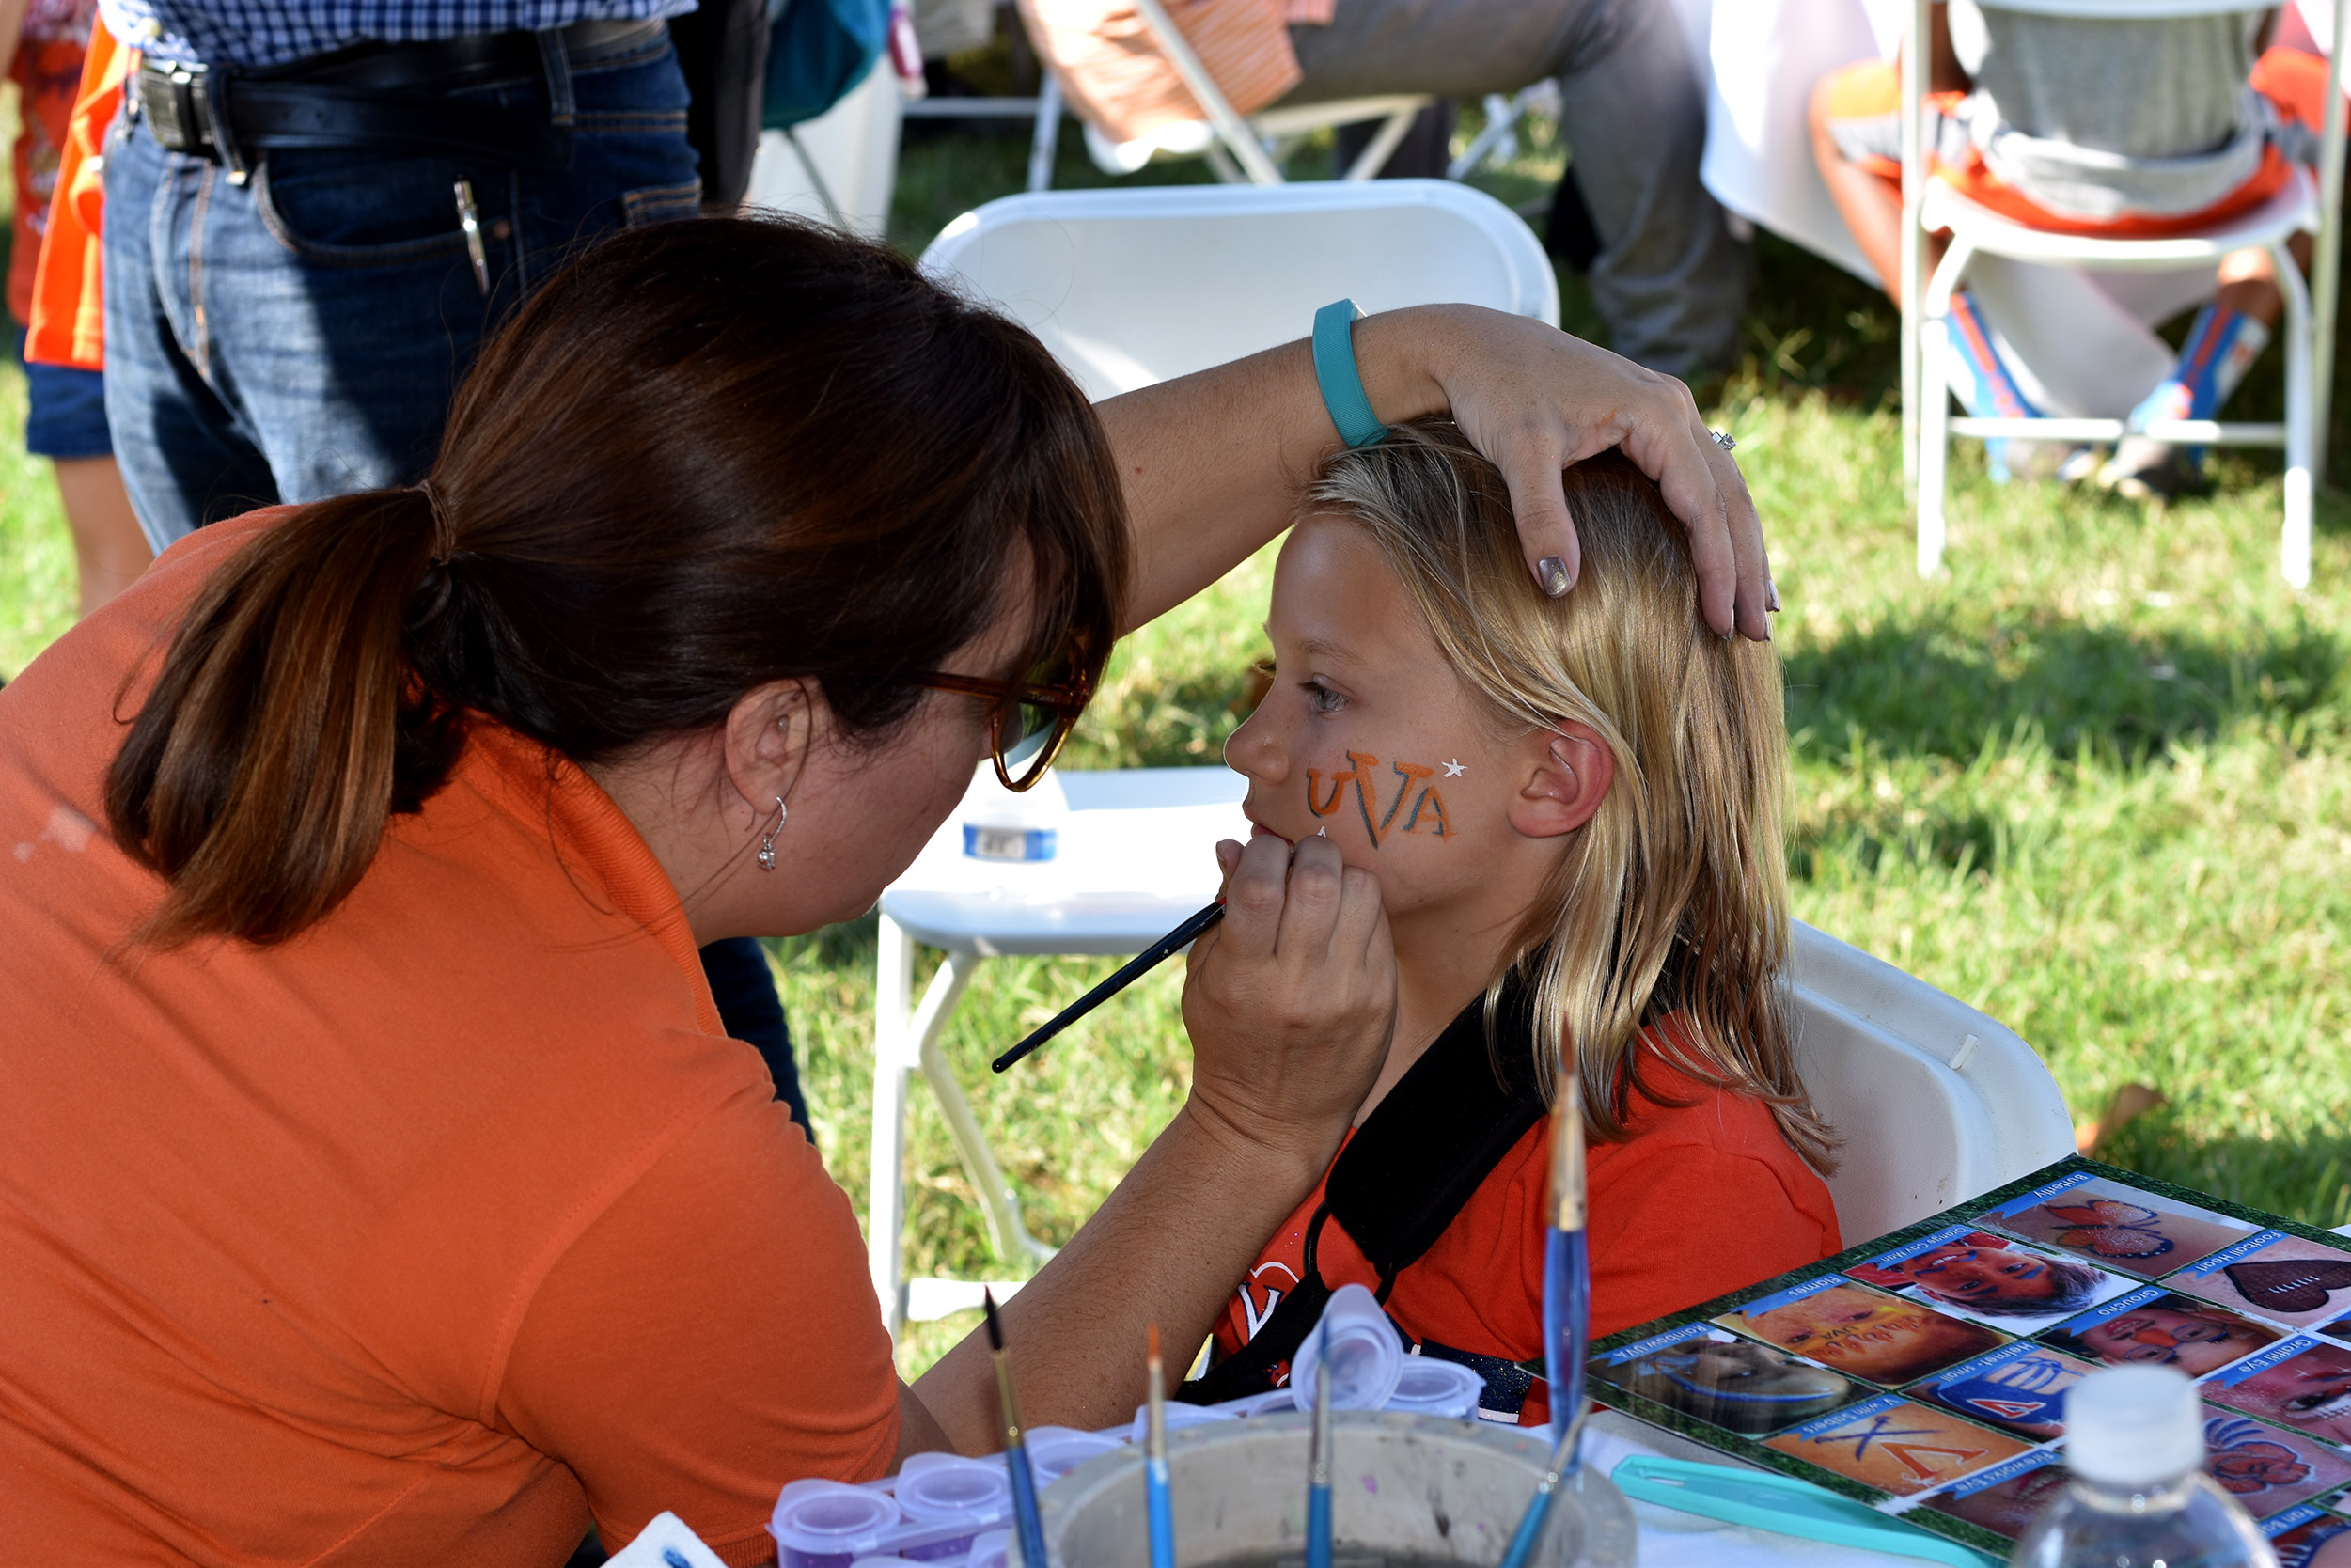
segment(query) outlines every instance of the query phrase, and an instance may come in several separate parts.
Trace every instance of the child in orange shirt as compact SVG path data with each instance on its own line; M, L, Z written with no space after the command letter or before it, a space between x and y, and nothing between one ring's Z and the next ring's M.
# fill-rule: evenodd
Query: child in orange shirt
M1323 1184L1269 1242L1217 1324L1215 1363L1186 1397L1221 1401L1285 1383L1288 1356L1339 1284L1368 1285L1418 1353L1465 1362L1485 1376L1484 1415L1535 1425L1548 1417L1540 1383L1547 1100L1563 1060L1581 1074L1587 1119L1593 1335L1604 1335L1836 1252L1835 1211L1822 1177L1833 1141L1795 1075L1785 1002L1789 916L1781 833L1787 762L1779 666L1770 647L1708 634L1684 535L1651 481L1613 451L1567 470L1567 494L1583 547L1576 590L1554 601L1527 579L1501 476L1450 425L1427 420L1331 461L1279 557L1268 628L1276 651L1273 688L1227 746L1256 830L1293 840L1321 834L1379 877L1397 949L1400 1009L1388 1059Z

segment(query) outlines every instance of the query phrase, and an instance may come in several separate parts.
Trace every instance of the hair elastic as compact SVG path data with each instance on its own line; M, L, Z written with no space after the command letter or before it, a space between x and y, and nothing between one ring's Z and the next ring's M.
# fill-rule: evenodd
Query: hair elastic
M1363 315L1350 297L1324 306L1315 314L1312 336L1312 353L1318 385L1326 409L1344 445L1352 450L1377 442L1388 433L1372 411L1362 384L1352 344L1352 323Z
M444 500L428 478L418 481L413 488L425 498L433 526L433 541L430 563L434 569L446 565L457 549L454 525L446 511Z

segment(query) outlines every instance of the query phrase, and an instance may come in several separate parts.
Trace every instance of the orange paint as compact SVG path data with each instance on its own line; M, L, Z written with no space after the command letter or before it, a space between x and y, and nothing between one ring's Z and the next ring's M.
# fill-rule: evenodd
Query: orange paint
M1375 821L1372 807L1377 804L1375 778L1380 760L1376 756L1350 751L1345 754L1353 767L1325 776L1320 769L1306 769L1309 808L1317 818L1336 814L1347 784L1354 783L1358 809L1373 847L1377 849L1409 799L1412 804L1400 832L1421 832L1424 820L1433 837L1450 838L1450 826L1441 794L1425 781L1434 776L1434 767L1398 761L1389 766L1402 782L1394 797ZM1321 795L1326 776L1330 787L1327 798Z

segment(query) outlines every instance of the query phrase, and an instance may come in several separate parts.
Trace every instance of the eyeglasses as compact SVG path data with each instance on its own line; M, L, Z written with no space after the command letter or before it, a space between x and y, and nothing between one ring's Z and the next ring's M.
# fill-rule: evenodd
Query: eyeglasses
M910 678L921 687L980 698L993 705L990 726L993 760L1000 781L1009 791L1023 792L1034 786L1052 763L1093 695L1093 680L1064 657L1039 667L1025 681L1007 681L936 672Z

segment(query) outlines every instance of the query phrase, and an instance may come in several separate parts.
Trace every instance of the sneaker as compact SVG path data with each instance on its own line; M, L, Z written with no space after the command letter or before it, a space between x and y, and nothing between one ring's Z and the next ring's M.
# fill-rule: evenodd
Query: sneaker
M2102 487L2139 503L2163 502L2209 494L2213 486L2204 475L2202 449L2193 449L2135 436L2122 442L2114 457L2101 467L2095 478Z

